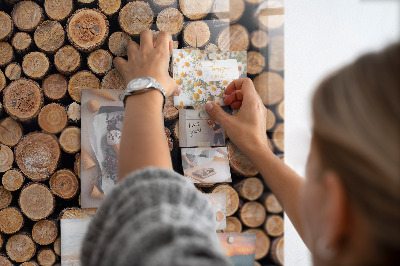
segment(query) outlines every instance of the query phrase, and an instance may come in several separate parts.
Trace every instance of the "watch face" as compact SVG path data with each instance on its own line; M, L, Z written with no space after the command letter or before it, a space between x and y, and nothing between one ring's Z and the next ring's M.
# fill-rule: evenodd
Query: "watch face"
M147 88L150 83L151 83L150 79L146 77L141 77L143 78L138 78L133 81L130 86L131 86L131 88L136 90L140 89Z

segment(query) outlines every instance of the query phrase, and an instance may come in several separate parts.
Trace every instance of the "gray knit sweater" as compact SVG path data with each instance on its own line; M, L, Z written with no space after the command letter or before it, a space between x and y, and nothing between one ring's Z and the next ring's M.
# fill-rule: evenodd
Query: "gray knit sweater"
M182 176L172 171L155 168L147 168L132 173L128 176L108 195L99 209L89 227L88 231L82 244L81 259L83 265L94 266L119 266L132 265L155 266L220 266L231 265L229 259L224 256L215 233L216 228L214 212L210 203L193 185Z

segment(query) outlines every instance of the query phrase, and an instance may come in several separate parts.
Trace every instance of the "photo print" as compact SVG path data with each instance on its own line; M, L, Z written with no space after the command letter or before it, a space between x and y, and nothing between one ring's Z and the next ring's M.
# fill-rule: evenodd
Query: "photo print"
M215 215L217 226L216 230L222 230L226 229L226 194L224 193L210 193L208 194L204 194L208 199L211 203L214 209L216 216Z
M220 242L222 248L224 253L231 261L234 266L254 266L255 260L256 238L256 233L219 233L218 235Z

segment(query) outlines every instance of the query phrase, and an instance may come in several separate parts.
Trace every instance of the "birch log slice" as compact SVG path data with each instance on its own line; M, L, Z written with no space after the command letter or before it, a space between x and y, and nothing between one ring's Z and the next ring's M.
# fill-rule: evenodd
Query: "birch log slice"
M139 35L141 31L145 29L149 29L153 22L154 13L149 4L143 1L136 1L128 3L123 7L119 13L119 24L122 30L130 35Z
M74 173L71 171L67 169L63 169L55 172L50 179L50 188L53 193L54 194L64 199L70 199L76 195L78 191L79 187L79 183Z
M57 225L53 221L47 220L42 220L35 223L32 228L32 237L35 242L40 245L48 245L52 243L56 240L58 234L58 230Z
M161 11L157 17L157 21L156 23L159 30L167 32L172 35L175 35L181 32L183 27L184 19L183 15L182 14L178 9L170 7L165 9Z
M19 198L19 205L22 212L30 219L34 221L42 220L46 218L53 212L55 204L55 199L49 188L42 184L38 183L30 183L22 189Z
M239 216L244 225L248 226L249 227L256 227L260 226L264 223L266 216L265 208L260 203L253 201L249 201L251 202L247 202L240 208L239 215Z
M22 128L20 124L16 121L10 117L6 117L0 121L0 143L2 143L6 145L11 147L16 145L21 138L22 136Z
M245 4L243 0L225 0L221 1L215 1L213 7L213 12L218 19L224 21L231 22L229 23L234 23L238 21L242 16L245 10Z
M28 33L24 32L17 32L12 39L11 43L17 53L24 53L28 51L32 43L32 39L30 35Z
M284 151L284 125L283 123L279 123L275 128L273 133L272 134L272 141L277 149L282 152Z
M72 13L73 9L73 0L44 0L44 5L45 11L48 17L53 20L62 21L64 20Z
M254 200L258 199L262 195L264 188L263 182L259 179L255 177L251 177L253 178L248 178L236 184L234 187L240 196L245 199L250 200Z
M14 54L12 46L9 43L5 42L0 42L0 67L6 66L8 64L14 59Z
M284 100L280 102L277 107L277 113L279 117L283 120L285 116L284 115Z
M259 74L264 69L266 64L265 59L265 57L260 53L255 51L251 51L247 53L247 70L248 74L253 74L251 75Z
M52 74L47 77L43 80L42 87L44 95L49 99L53 101L57 101L62 99L65 97L67 90L68 84L67 80L63 75L59 74Z
M7 146L2 144L0 144L0 174L1 172L5 172L10 169L11 169L14 159L13 153L11 149Z
M6 79L4 74L0 68L0 92L3 90L6 85Z
M271 40L269 52L269 69L277 71L283 71L284 69L284 40L283 36L279 35L280 36L275 36L271 38Z
M0 31L0 41L7 40L10 38L13 32L13 30L14 26L10 16L6 13L2 11L0 11L0 26L1 24Z
M42 8L36 3L32 1L21 1L14 5L12 12L12 19L16 27L21 31L25 31L29 32L34 30L42 21L44 17Z
M192 47L202 47L206 45L209 41L211 35L209 27L206 22L202 21L193 21L195 22L190 22L185 28L183 31L183 39L186 44Z
M12 200L12 193L6 189L2 186L0 186L0 209L1 209L5 208L9 206Z
M41 181L47 179L56 170L60 155L60 149L56 138L52 135L40 132L32 132L22 138L15 148L15 160L20 170L29 178L34 181Z
M79 151L80 149L80 137L81 131L80 133L80 128L71 126L64 129L61 134L59 138L60 147L67 153L73 154Z
M87 59L87 64L91 71L95 73L95 74L102 75L106 74L112 67L112 64L113 58L111 53L107 51L102 49L98 49L89 54L88 58Z
M284 83L283 79L279 74L271 72L263 72L257 76L254 80L254 85L256 90L260 96L262 100L265 105L273 105L283 100L284 94Z
M237 192L230 185L224 184L220 184L222 185L218 185L212 189L212 193L222 193L226 194L226 216L230 216L234 214L237 210L239 206L239 197Z
M24 222L23 217L20 211L16 208L12 207L7 207L9 208L2 209L0 212L0 230L2 233L9 234L13 234L19 231L23 226Z
M264 226L265 232L267 232L267 234L273 237L277 237L283 234L284 228L284 222L282 217L278 215L270 215L272 216L268 216Z
M251 37L251 43L255 49L261 49L267 46L269 41L267 32L262 30L256 30L252 32Z
M228 27L223 30L219 35L217 41L218 46L221 51L244 51L248 50L249 46L249 34L246 28L243 26L239 24L235 24Z
M68 120L69 120L73 122L78 122L81 118L81 109L80 104L76 103L77 102L73 102L68 106L67 111Z
M6 189L9 191L15 191L22 187L22 186L24 182L24 177L20 171L16 169L11 169L4 173L4 174L2 178L2 183L5 189Z
M70 75L77 71L78 69L81 65L81 56L79 52L72 46L68 45L63 47L57 51L54 57L54 63L57 69L57 70L65 75Z
M282 26L284 21L284 9L283 4L277 1L265 1L259 5L254 16L256 19L256 25L267 30L274 29L278 28Z
M131 38L127 33L118 31L111 34L108 41L108 45L110 52L114 54L116 56L126 56L127 54L127 46Z
M45 52L50 53L55 53L64 43L65 37L65 33L63 28L61 24L57 21L48 20L45 21L37 27L34 33L34 39L35 43L39 49Z
M14 261L20 263L25 262L29 260L34 256L36 252L36 248L35 244L29 235L23 233L19 233L12 236L8 239L6 246L6 252L9 258Z
M98 6L101 11L107 16L111 16L115 14L120 10L121 6L121 0L99 0L98 2Z
M81 102L81 91L83 88L88 89L99 89L100 87L100 83L97 77L92 73L88 71L80 71L75 74L70 78L68 86L68 91L70 95L73 100L79 103Z
M38 118L38 123L41 128L45 131L49 133L56 134L62 131L66 126L68 121L67 116L67 114L64 107L60 106L60 105L55 103L51 103L43 107L40 112Z
M21 77L22 69L20 65L16 62L12 62L14 63L11 63L6 67L4 72L6 77L11 81L19 79Z
M66 28L68 37L72 45L78 49L82 51L89 52L94 50L98 48L105 42L108 35L109 29L109 24L107 19L104 14L97 10L84 8L76 11L68 20Z
M276 120L276 118L274 112L267 108L266 107L267 112L266 119L266 129L269 130L273 128L275 124Z
M39 264L39 265L46 266L50 266L54 265L57 259L57 258L53 250L49 248L45 248L40 250L37 252L37 260Z
M233 216L226 218L226 229L223 230L224 233L241 233L242 229L242 224L238 218Z
M271 244L271 250L270 252L272 260L278 265L284 265L284 238L282 235L281 237L274 239Z
M183 14L188 18L192 20L198 20L205 17L210 11L212 7L212 5L214 1L212 0L205 0L201 1L193 0L180 0L179 3L180 8Z
M22 63L22 68L25 75L33 79L43 79L49 70L50 66L50 62L48 58L44 53L40 52L30 52L24 56Z
M104 76L101 82L101 89L113 89L124 90L126 86L125 87L125 82L122 76L119 71L114 68L113 68Z
M270 246L270 240L266 233L260 229L249 229L243 232L244 233L256 233L256 242L255 259L258 260L264 258L268 253Z
M243 176L250 177L257 175L259 172L249 160L237 147L233 142L229 141L227 145L228 149L229 157L229 161L232 168L235 172Z

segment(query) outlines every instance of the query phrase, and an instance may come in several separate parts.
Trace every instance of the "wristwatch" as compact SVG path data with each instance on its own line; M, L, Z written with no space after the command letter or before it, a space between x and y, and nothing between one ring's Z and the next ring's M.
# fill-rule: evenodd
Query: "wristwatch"
M145 92L152 90L159 90L163 96L164 100L163 105L164 107L166 96L165 90L163 88L154 78L150 77L142 77L131 80L128 84L127 87L124 92L120 95L120 100L123 101L125 107L126 102L126 98L131 95L144 93Z

